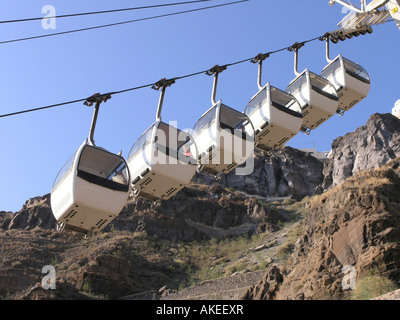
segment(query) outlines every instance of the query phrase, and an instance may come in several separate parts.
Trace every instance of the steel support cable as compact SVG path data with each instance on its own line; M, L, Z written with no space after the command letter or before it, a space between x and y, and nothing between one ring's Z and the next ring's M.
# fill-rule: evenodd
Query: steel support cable
M71 101L52 105L15 112L7 114L0 115L0 118L2 118L40 110L58 107L76 103L88 101L90 98L85 98ZM329 33L324 33L323 35L301 42L297 43L297 41L294 45L269 52L264 55L268 56L277 53L285 51L290 50L297 45L301 45L321 39ZM110 96L137 90L146 88L150 88L156 85L157 83L156 81L155 83L147 84L135 87L117 91L110 92L103 95ZM203 74L205 74L211 70L209 69L207 70L200 71L173 78L169 80L179 80ZM245 59L241 60L221 66L226 67L237 65L245 62L254 61L255 57Z
M37 111L46 109L53 108L66 105L75 103L82 102L86 101L88 99L80 99L78 100L77 100L61 103L47 106L30 109L16 112L11 113L2 115L0 115L0 118L5 117L17 115L25 113Z
M251 1L249 0L237 0L239 1L230 2L222 4L193 9L182 11L159 15L131 20L113 23L91 27L89 27L78 29L61 32L36 36L27 37L23 38L16 39L3 41L0 42L0 45L24 41L37 39L68 34L86 31L104 28L121 25L133 23L150 20L173 16L177 15L184 14L221 7Z
M90 100L90 96L89 98L84 98L70 101L47 106L34 108L6 114L0 115L0 118L18 115L21 114L32 112L63 106L73 104L80 102L85 102L89 100ZM132 91L142 89L148 87L150 87L154 85L154 83L151 84L143 85L136 87L118 91L111 92L104 95L110 95L110 96L118 94Z
M4 24L13 23L23 22L36 21L46 19L56 19L82 16L112 13L139 10L165 7L183 5L198 3L203 2L216 1L214 0L197 0L195 1L191 1L171 3L165 4L153 5L137 7L117 9L106 10L81 13L69 14L53 16L30 18L21 19L9 20L0 21L0 24Z

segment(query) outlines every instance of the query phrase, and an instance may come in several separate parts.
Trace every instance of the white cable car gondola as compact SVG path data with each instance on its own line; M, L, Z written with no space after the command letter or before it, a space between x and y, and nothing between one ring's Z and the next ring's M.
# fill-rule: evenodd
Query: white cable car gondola
M222 174L227 174L240 165L246 162L249 157L253 154L254 148L254 128L248 116L240 112L225 105L220 101L216 102L215 97L219 73L226 69L226 66L214 66L206 75L214 75L214 80L212 96L212 106L195 124L192 134L198 150L198 158L201 170L213 176L219 176Z
M339 104L339 100L337 92L333 85L329 81L318 75L306 69L301 73L297 72L298 60L298 50L304 44L296 44L289 50L295 50L295 73L297 76L289 85L286 90L289 93L295 97L300 104L303 115L303 121L301 131L307 134L309 134L311 130L315 129L333 116L337 111Z
M281 147L298 133L301 128L303 120L303 116L300 105L296 99L290 94L268 84L263 87L261 84L262 68L262 63L269 55L260 54L251 61L254 63L259 63L258 82L259 91L251 100L246 107L244 112L250 119L255 129L255 133L256 147L263 150L277 149Z
M368 95L370 88L370 78L366 70L359 65L339 55L333 61L329 57L329 35L326 39L326 50L327 54L326 57L329 64L322 71L321 76L325 78L332 83L338 93L339 99L339 106L337 112L338 114L343 115L345 111L348 111L362 100Z
M131 175L132 194L134 200L141 198L148 200L155 203L160 203L161 200L167 200L177 193L190 182L196 172L197 166L197 150L193 138L189 134L161 121L161 110L166 87L171 85L175 81L163 79L152 88L157 89L162 88L158 108L156 121L135 143L132 147L127 160Z
M109 99L109 95L104 96L96 95L84 103L90 106L96 102L89 138L80 147L60 171L56 178L51 191L51 206L53 214L57 221L57 231L61 232L65 228L85 234L86 239L90 237L92 233L100 231L110 223L120 212L128 199L130 191L129 182L130 176L124 157L109 152L102 148L95 146L93 139L93 135L99 109L100 103Z

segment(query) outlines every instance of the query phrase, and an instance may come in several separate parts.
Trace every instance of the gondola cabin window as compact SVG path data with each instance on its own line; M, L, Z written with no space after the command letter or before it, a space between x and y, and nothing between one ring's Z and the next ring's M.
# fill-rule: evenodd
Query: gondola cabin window
M350 74L352 76L364 82L369 84L370 82L370 78L368 74L365 69L364 69L357 64L345 58L343 58L343 61L345 66L346 72Z
M310 71L310 75L311 85L312 89L321 94L333 100L337 100L337 93L333 85L327 80L311 72Z
M65 164L59 172L53 184L53 188L51 189L54 189L72 172L74 161L76 154L75 152L74 154Z
M79 162L77 175L81 178L89 182L111 189L121 191L126 191L129 189L129 185L125 162L119 157L104 150L90 146L86 146L81 155Z
M203 115L198 121L193 129L193 135L201 131L205 128L210 127L216 120L216 108L213 107L213 108Z

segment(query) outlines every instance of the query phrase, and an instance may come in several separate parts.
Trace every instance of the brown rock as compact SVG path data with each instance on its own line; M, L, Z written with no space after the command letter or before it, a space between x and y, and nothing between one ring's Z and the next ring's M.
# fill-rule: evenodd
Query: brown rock
M391 114L383 114L375 113L370 117L365 126L360 127L356 130L334 140L332 144L332 157L325 162L323 172L324 180L321 186L322 190L326 190L339 184L347 178L360 171L378 168L393 159L400 156L400 120Z
M255 299L263 298L280 300L293 299L342 299L345 294L342 285L343 274L342 269L346 266L353 266L356 271L357 278L363 277L373 270L395 281L400 281L400 212L399 208L400 198L400 159L396 159L380 169L357 174L347 179L340 185L322 195L311 198L305 223L306 231L297 241L278 290L274 286L270 286L270 280L276 278L276 270L268 270L264 280L247 293L246 298Z
M265 278L257 285L250 287L241 298L241 300L273 300L279 288L283 281L283 277L279 268L277 265L271 265L268 269L266 273Z

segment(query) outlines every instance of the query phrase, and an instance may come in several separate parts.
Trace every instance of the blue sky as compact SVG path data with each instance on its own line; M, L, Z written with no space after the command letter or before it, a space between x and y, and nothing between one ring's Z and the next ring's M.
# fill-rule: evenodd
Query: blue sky
M338 23L344 16L341 5L329 6L328 1L314 0L269 0L253 0L239 4L182 15L60 36L0 45L0 114L4 114L88 97L97 92L104 93L121 90L208 69L217 64L223 65L289 46L295 42L307 40L336 29ZM29 198L49 193L57 173L88 135L93 109L79 103L66 106L4 118L0 118L0 211L18 211ZM339 53L363 66L370 75L372 83L369 95L365 100L341 117L336 115L309 136L300 133L287 144L297 148L312 148L314 143L319 151L329 150L334 139L364 124L374 112L388 113L400 96L398 73L398 54L400 50L400 32L393 21L374 28L374 33L331 45L331 56L336 57ZM113 96L111 100L101 106L95 137L95 144L116 153L122 151L126 157L132 145L155 120L159 92L147 88ZM181 129L192 128L197 120L211 105L212 78L204 74L177 81L166 93L162 116L164 121L176 121ZM61 19L56 20L56 30L43 30L41 21L0 25L0 41L69 30L134 19L229 2L229 0L217 0L204 3L184 6ZM20 0L1 0L0 20L6 20L41 16L44 5L53 5L58 15L73 13L169 3L174 2L169 0L105 1L50 0L42 1ZM217 99L242 112L248 101L257 91L257 66L248 62L230 67L220 75ZM285 90L290 81L295 78L293 70L293 53L285 51L271 56L264 64L263 81ZM315 40L301 49L299 59L299 71L307 69L319 74L325 65L325 43Z

